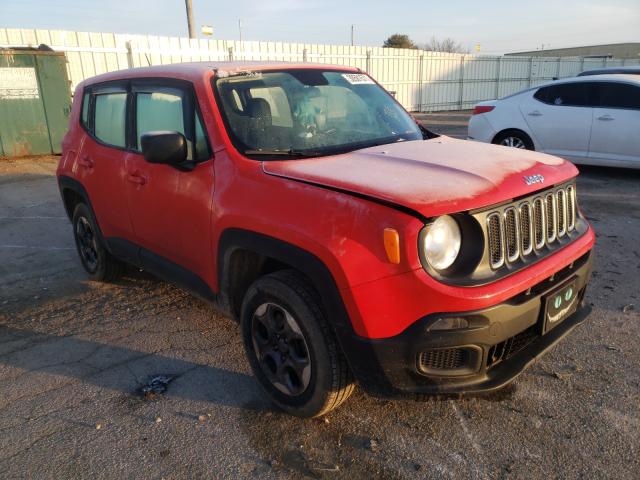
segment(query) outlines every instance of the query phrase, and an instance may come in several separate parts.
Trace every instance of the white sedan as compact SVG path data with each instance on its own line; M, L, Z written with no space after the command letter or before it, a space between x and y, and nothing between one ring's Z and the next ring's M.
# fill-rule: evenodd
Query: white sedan
M499 100L482 102L476 106L468 126L468 138L473 140L539 151L563 157L575 163L635 168L640 168L640 77L633 75L595 75L562 79L526 90Z

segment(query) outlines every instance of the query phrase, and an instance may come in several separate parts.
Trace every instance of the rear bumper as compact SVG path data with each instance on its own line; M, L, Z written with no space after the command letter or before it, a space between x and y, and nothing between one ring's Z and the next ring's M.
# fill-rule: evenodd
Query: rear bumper
M474 115L469 119L467 140L468 139L486 143L491 143L497 132L493 127L486 117L486 114L477 114L479 115Z
M496 390L511 382L537 358L554 345L585 320L591 309L583 303L584 294L591 274L592 254L589 252L551 277L503 303L477 311L432 314L420 319L399 335L383 339L367 339L356 335L351 338L349 359L358 383L371 394L388 398L413 396L474 394ZM546 334L542 334L545 296L566 284L573 281L578 295L578 309ZM447 331L428 331L431 324L442 317L466 317L472 326L467 329Z

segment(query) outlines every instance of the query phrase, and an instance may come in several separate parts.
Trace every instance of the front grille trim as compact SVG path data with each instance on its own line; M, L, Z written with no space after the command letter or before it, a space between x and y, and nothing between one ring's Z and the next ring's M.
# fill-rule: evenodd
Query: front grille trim
M575 227L576 213L576 207L575 188L572 184L566 189L567 195L567 211L568 216L567 227L567 231L569 232L573 231Z
M556 197L554 193L551 192L546 194L544 200L546 220L546 240L548 244L549 244L555 241L557 237L557 212Z
M571 183L547 189L531 196L512 203L507 203L481 213L475 214L484 218L486 241L485 259L492 270L524 264L541 257L574 238L578 213L575 198L575 184Z
M566 194L565 190L561 189L557 191L556 195L557 215L558 219L557 224L557 234L558 238L562 238L567 232L567 215Z
M506 259L509 263L513 263L520 258L520 230L519 217L515 208L516 207L507 207L504 212L505 249ZM509 225L513 223L511 227Z
M542 197L538 197L533 200L534 210L535 230L534 234L535 250L541 250L545 246L546 240L546 222L544 201ZM539 222L539 228L537 227Z
M526 201L519 205L519 213L521 225L520 229L521 235L521 253L524 258L532 252L534 240L533 239L534 235L533 226L533 210L531 204ZM527 232L525 235L525 226ZM525 215L524 212L528 212Z
M497 211L487 216L486 222L487 226L487 234L489 241L489 260L491 268L495 270L504 265L504 230L502 222L502 216ZM496 226L492 223L497 222L497 233L496 230Z

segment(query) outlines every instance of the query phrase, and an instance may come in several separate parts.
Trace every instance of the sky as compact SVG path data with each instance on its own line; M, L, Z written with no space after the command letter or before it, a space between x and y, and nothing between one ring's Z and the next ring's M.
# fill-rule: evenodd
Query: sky
M376 0L360 1L334 0L192 0L197 31L203 25L211 25L214 30L213 38L231 40L239 39L238 19L242 20L243 40L338 44L349 44L352 23L356 45L380 46L386 37L395 33L407 34L417 43L424 43L433 36L437 38L451 37L474 53L476 45L480 45L480 53L493 54L536 49L640 41L640 0L515 0L503 1L439 0L407 0L399 2ZM15 28L33 28L177 36L187 36L185 0L0 0L0 27Z

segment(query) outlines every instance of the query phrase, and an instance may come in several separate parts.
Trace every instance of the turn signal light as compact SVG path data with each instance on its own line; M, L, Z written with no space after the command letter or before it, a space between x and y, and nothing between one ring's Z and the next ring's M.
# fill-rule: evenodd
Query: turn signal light
M464 329L469 327L469 322L466 318L462 317L444 317L437 320L429 327L429 331L455 330Z
M395 229L391 228L384 228L384 245L387 256L390 262L394 264L400 264L400 255L399 234Z
M482 105L478 105L480 106L475 106L474 111L473 109L472 115L475 115L485 113L492 111L495 107L496 106Z

